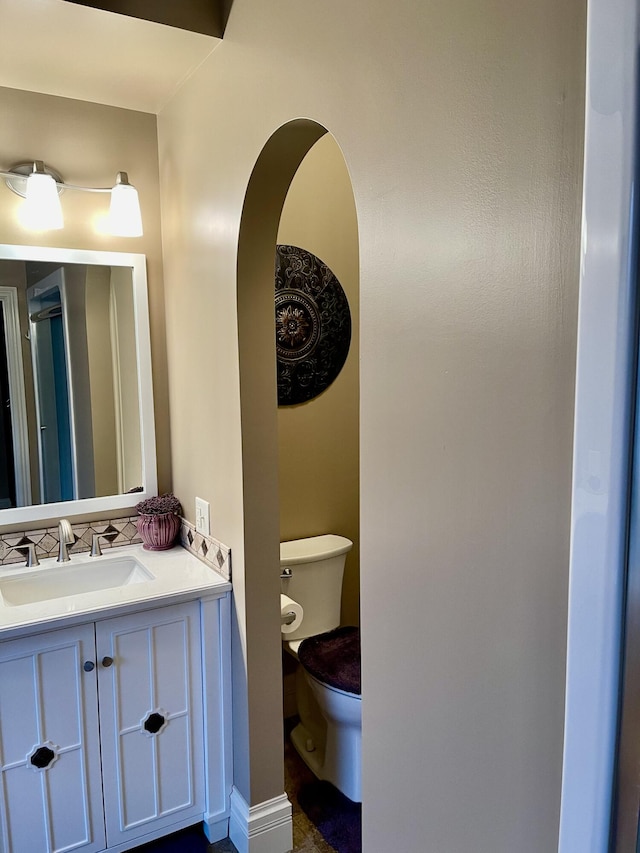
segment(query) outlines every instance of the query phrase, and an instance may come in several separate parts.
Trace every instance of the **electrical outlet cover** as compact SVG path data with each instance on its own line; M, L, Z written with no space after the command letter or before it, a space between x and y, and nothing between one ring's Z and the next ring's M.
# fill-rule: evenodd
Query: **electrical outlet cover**
M196 531L204 535L210 535L210 517L209 513L210 507L209 502L197 497L196 496L195 503Z

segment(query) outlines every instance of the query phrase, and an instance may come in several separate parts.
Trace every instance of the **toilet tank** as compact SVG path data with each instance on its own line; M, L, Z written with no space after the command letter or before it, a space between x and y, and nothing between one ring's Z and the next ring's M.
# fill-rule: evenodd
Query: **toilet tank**
M280 543L280 555L281 575L286 569L291 571L290 577L281 579L281 592L300 604L304 612L303 621L297 630L286 635L288 641L298 640L334 629L340 625L342 584L346 555L351 550L353 542L346 538L332 533L319 536Z

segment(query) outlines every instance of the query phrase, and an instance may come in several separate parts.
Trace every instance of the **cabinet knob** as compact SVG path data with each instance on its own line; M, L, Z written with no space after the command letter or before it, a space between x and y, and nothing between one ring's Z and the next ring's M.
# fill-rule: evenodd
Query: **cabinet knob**
M93 661L85 661L84 665L83 663L83 668L85 672L92 672L95 667L95 665Z
M113 658L108 656L104 656L106 657L103 657L101 662L103 667L107 668L111 666L113 663Z

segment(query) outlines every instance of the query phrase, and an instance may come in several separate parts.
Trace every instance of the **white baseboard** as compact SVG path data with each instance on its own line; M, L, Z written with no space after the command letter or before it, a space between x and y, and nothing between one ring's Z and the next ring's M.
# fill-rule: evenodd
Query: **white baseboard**
M229 825L229 836L239 853L289 853L293 848L292 833L292 810L290 802L285 794L253 806L248 805L235 786L231 792L230 805L231 811Z

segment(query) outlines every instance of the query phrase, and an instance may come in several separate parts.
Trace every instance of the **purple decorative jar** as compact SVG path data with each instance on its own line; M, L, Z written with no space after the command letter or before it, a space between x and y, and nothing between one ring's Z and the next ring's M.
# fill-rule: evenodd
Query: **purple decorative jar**
M144 549L154 551L168 550L172 547L179 531L181 521L179 516L170 512L159 514L139 514L136 524L139 534L143 542Z

